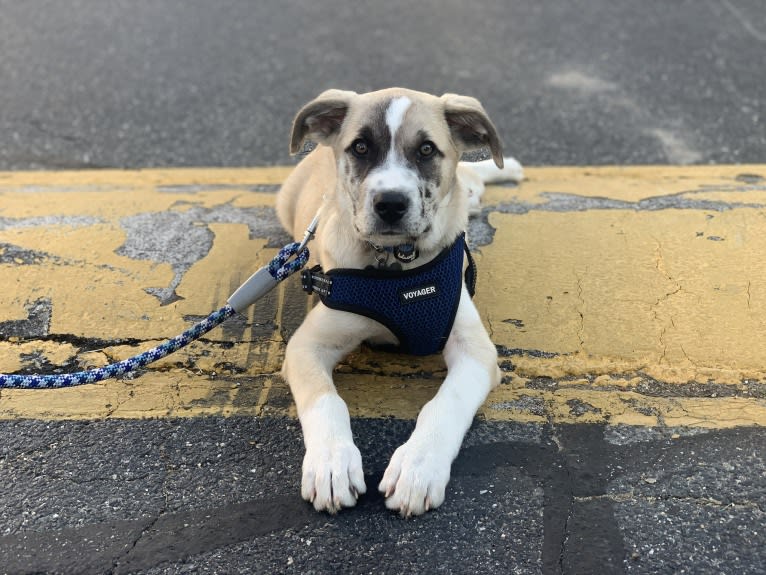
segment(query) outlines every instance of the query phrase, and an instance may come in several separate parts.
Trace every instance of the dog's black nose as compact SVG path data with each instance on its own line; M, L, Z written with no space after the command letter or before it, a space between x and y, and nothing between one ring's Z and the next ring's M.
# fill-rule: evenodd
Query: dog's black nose
M391 225L396 223L401 220L407 211L410 202L406 195L399 192L388 191L381 192L374 196L373 201L373 207L376 214L386 223Z

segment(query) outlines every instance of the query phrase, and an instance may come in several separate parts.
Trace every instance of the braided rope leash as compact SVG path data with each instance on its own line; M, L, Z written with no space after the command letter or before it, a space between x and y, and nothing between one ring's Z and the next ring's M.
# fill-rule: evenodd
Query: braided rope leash
M306 244L316 230L316 217L303 241L291 243L280 250L276 257L266 266L258 270L232 294L227 304L181 334L147 351L122 361L104 367L68 374L44 375L10 375L0 374L0 388L41 389L64 388L93 383L125 374L154 362L186 346L239 312L243 311L293 273L304 267L310 256Z

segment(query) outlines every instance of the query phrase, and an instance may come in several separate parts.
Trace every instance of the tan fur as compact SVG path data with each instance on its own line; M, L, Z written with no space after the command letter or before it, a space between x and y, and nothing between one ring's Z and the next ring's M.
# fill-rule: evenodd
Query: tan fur
M433 258L465 229L468 216L468 192L460 181L473 181L470 173L461 180L456 174L462 151L487 144L498 168L504 166L499 138L480 103L472 98L450 94L440 97L398 88L365 94L334 90L325 92L298 112L292 129L291 150L296 153L308 137L320 145L302 160L284 184L277 199L277 213L284 227L298 240L321 206L321 216L315 243L310 244L313 262L326 268L361 268L374 263L375 252L360 231L371 218L365 182L352 182L346 170L347 150L375 110L397 98L409 99L398 133L404 142L424 129L443 155L440 162L440 185L423 211L430 219L421 222L414 214L412 228L423 231L416 237L420 258L404 267L422 265ZM353 442L347 408L337 394L331 377L334 366L363 340L396 341L385 327L365 317L327 308L319 302L288 343L283 373L291 388L303 429L306 448L301 494L319 510L335 511L354 504L365 488L360 454ZM442 503L452 461L471 421L490 389L499 383L496 351L467 292L464 288L456 319L444 352L449 374L437 396L424 407L412 436L395 454L379 487L387 498L386 505L406 515L419 514ZM373 237L378 242L388 239Z

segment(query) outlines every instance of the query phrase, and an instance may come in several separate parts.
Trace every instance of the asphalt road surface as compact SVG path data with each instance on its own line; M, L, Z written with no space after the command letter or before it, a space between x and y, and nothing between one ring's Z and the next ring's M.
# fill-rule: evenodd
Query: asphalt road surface
M766 156L765 105L762 93L766 15L761 0L650 0L642 3L589 0L558 2L484 0L469 2L428 0L348 3L337 0L314 2L303 0L152 2L75 0L65 3L0 1L0 167L5 169L176 166L238 166L288 163L287 134L296 109L327 87L364 91L399 85L439 94L448 91L475 95L487 106L508 148L525 164L758 163Z
M290 122L298 107L329 86L363 91L396 85L437 93L456 92L478 96L492 116L509 152L526 165L763 163L766 156L766 6L761 0L535 1L312 2L308 0L192 2L0 0L0 170L285 165ZM766 573L766 461L761 428L715 429L476 421L455 464L444 508L408 522L384 510L381 496L370 489L357 508L332 516L314 513L297 495L303 448L295 419L202 417L188 419L61 421L10 419L0 422L0 572L15 573L594 573ZM392 450L408 436L412 420L354 419L354 434L365 458L368 488L377 484Z

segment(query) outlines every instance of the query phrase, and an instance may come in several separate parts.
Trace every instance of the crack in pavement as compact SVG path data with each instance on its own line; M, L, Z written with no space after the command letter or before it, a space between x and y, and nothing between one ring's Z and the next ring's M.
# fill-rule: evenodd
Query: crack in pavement
M538 195L546 201L535 203L518 200L502 202L496 205L484 207L480 213L469 220L469 242L472 248L478 248L491 244L494 238L495 229L489 222L489 215L493 213L523 215L535 211L565 213L598 210L655 211L674 209L722 212L740 208L763 209L766 204L758 202L727 202L719 200L701 199L690 197L700 194L766 191L766 186L757 184L750 185L744 184L739 185L703 187L695 190L686 190L669 194L650 197L635 201L623 200L597 196L588 196L559 192L542 192Z
M169 467L167 461L163 462L163 473L161 483L161 488L163 496L163 505L151 519L142 528L124 554L114 559L110 573L116 574L120 572L119 568L122 564L131 563L131 554L134 554L136 549L141 541L156 525L166 512L169 506L169 495L167 487L167 480L169 473Z
M584 310L585 304L585 300L583 296L582 277L575 269L574 273L576 280L577 293L576 296L578 301L578 305L576 310L579 316L579 323L577 331L577 336L579 343L579 349L584 351L585 345L584 335L585 327ZM585 271L586 277L588 272L587 267Z

